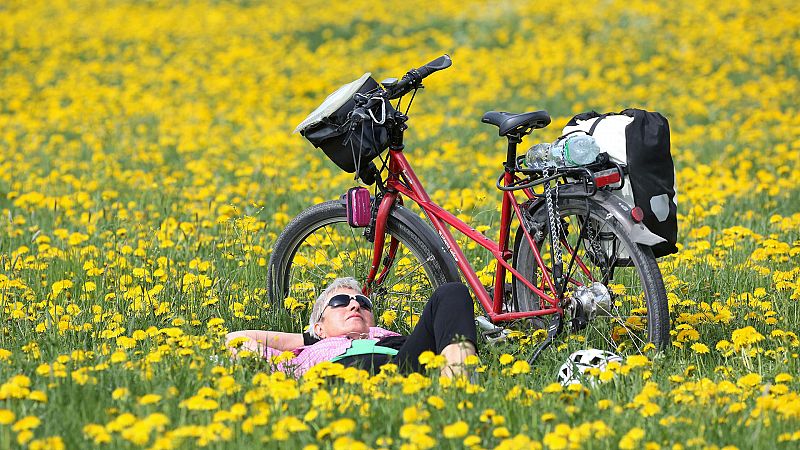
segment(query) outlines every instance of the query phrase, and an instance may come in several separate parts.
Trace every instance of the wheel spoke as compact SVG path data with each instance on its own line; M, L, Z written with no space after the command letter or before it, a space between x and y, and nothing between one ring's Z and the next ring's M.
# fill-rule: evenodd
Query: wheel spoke
M317 280L325 280L325 273L319 270L315 265L311 264L307 264L302 267L302 273L304 274L310 271L312 275L316 275ZM292 275L298 268L293 265L290 269L290 279L294 278ZM313 258L305 258L309 260L313 262ZM289 287L291 291L291 284Z
M567 248L567 253L571 255L571 258L569 262L567 273L568 278L572 277L571 273L574 268L575 270L575 263L583 271L585 275L591 278L590 270L586 267L582 260L578 255L582 242L585 250L586 248L586 244L583 239L583 230L585 226L587 226L589 218L588 215L582 221L580 216L579 221L583 222L578 227L577 233L578 237L576 243L571 250L568 244L567 236L564 236L565 247Z
M406 296L410 293L402 291L387 290L381 292L381 295L386 296L391 295L402 296ZM433 292L430 289L429 292Z
M617 346L610 337L608 332L604 332L600 330L590 321L588 326L594 330L596 335L600 337L605 341L609 348L616 350Z
M552 241L547 235L549 228L543 228L545 236L537 241L537 246L542 255L550 255L552 245L558 245L566 249L564 254L565 274L572 289L598 281L605 285L612 297L612 303L608 310L598 309L581 333L591 342L606 346L614 352L619 346L614 341L628 342L628 351L641 353L650 340L661 339L656 345L665 345L669 340L667 323L650 323L648 310L655 307L662 311L661 317L667 317L666 297L660 275L651 253L643 251L625 235L622 227L613 222L606 222L607 212L603 207L596 204L591 208L582 206L587 203L566 200L559 203L564 232L560 240ZM517 268L527 277L535 279L540 270L551 271L553 261L545 260L546 267L540 268L533 259L533 251L524 239L515 250ZM539 299L515 279L515 296L513 304L523 306L531 304L528 299ZM543 221L548 219L541 215L538 220Z
M421 262L415 267L407 273L403 274L400 278L396 280L393 284L389 285L387 289L391 289L404 280L410 276L415 274L420 268L424 269L425 265L430 264L431 261L435 259L431 256L425 260L425 261Z
M336 243L336 239L331 235L331 232L328 227L323 227L326 234L329 240L334 243L334 247L338 256L341 256L343 253L347 258L347 259L351 261L354 270L358 271L358 263L350 257L349 249L343 252ZM352 228L350 228L350 233L353 238L356 238L352 231ZM353 274L357 276L357 273ZM358 256L356 253L356 257Z
M616 325L623 327L627 332L626 334L630 337L631 340L641 352L641 348L637 345L635 341L638 340L643 346L647 344L647 341L643 339L635 332L626 325L627 321L621 319L624 317L630 318L635 317L641 317L639 316L621 316L610 312L605 310L601 310L609 315L607 316L616 319L610 321L612 327Z
M313 207L303 212L287 226L277 240L270 259L269 268L284 267L283 273L270 272L273 286L289 286L297 296L301 290L324 288L334 274L338 277L351 276L363 283L371 267L374 245L362 236L361 230L348 226L345 210L338 201L331 201ZM410 331L411 318L420 314L427 299L435 287L450 280L450 269L442 264L437 252L443 251L423 234L417 234L416 229L401 222L392 214L387 223L386 235L388 244L394 240L399 243L394 262L382 268L387 269L385 281L374 292L376 298L384 297L388 301L384 306L397 312L395 323L399 332ZM270 286L270 297L275 299L274 303L278 308L283 304L282 300L289 292L276 292L276 288ZM302 320L297 314L287 314L292 321ZM384 246L384 256L388 255ZM383 306L378 310L383 312Z

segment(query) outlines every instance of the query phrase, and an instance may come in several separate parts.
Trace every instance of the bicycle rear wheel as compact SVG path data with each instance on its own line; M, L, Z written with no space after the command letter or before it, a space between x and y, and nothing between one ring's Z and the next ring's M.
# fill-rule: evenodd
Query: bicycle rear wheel
M289 223L277 240L270 259L268 271L268 289L271 303L295 309L304 308L306 317L317 296L334 278L350 276L363 283L369 272L372 261L373 245L363 234L364 228L351 228L347 222L345 206L339 201L329 201L311 207L303 211ZM399 332L410 332L425 304L435 288L446 282L460 280L453 258L443 248L441 241L429 226L410 211L398 205L387 220L386 240L383 256L389 255L390 242L394 239L397 243L397 250L389 271L381 283L373 285L371 295L375 308L376 325L388 327ZM294 299L288 306L283 304L287 297Z
M620 353L642 353L649 342L663 350L669 343L669 323L668 302L660 271L650 248L633 242L611 213L592 198L584 199L560 199L558 207L563 235L561 243L564 273L568 281L565 298L571 298L579 286L600 282L610 294L610 303L598 309L589 320L584 311L567 308L567 326L578 324L578 330L573 329L585 346L603 349ZM540 270L535 260L533 250L519 228L515 240L515 254L513 263L516 269L530 278L536 286L550 293L543 285ZM546 208L542 207L532 214L531 234L549 272L552 265L551 246ZM542 299L518 280L514 280L512 297L513 309L520 311L540 310Z

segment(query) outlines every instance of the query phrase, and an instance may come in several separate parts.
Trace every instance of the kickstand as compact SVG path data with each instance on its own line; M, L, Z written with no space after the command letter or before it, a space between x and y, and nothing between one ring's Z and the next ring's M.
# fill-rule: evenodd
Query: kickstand
M552 319L548 328L548 333L546 338L539 345L534 352L533 356L527 362L532 366L538 358L542 352L552 344L557 336L562 330L563 326L562 317L561 315L555 315Z

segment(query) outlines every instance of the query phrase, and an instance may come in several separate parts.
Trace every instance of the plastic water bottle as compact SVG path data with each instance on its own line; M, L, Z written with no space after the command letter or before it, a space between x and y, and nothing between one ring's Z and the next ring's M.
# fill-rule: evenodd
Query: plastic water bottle
M574 134L555 142L551 149L551 153L557 153L563 156L563 160L567 166L579 166L593 163L601 151L594 137L586 134Z
M538 169L549 167L577 166L589 164L595 161L600 151L600 149L594 137L584 134L574 134L557 140L551 144L549 143L539 143L530 148L526 154L526 163L528 167Z
M552 159L551 150L551 143L538 143L532 147L527 151L525 160L528 167L535 169L542 169L548 166L553 167L557 166L557 162Z

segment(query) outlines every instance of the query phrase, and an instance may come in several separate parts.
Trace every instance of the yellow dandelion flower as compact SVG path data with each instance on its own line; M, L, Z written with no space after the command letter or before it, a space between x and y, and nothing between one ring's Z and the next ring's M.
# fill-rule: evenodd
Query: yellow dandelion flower
M750 373L746 375L739 378L736 383L736 385L744 389L747 388L753 388L759 386L762 380L762 378L759 374L755 373Z
M748 326L743 328L737 329L732 332L732 341L734 346L737 351L742 348L750 346L764 340L764 336L758 332L753 326Z
M34 429L38 427L41 423L41 421L38 417L34 416L27 416L15 422L12 427L12 431L17 432Z
M693 344L689 347L696 353L701 354L706 354L710 352L709 347L702 343L697 342Z
M470 355L465 358L464 363L467 366L472 366L480 364L480 358L476 355Z
M634 427L629 430L621 439L619 443L619 448L623 450L633 450L639 447L639 442L644 438L645 434L644 430L638 427Z
M443 409L446 405L445 401L442 398L438 396L433 395L429 397L428 396L427 403L430 405L435 408L440 410Z
M506 427L502 426L497 428L496 428L492 431L492 435L493 437L502 439L503 438L507 438L511 436L510 432Z
M775 376L775 382L778 383L787 383L793 381L794 377L793 376L789 374L784 372L779 374Z
M460 420L452 424L444 426L443 431L443 436L448 439L462 438L468 433L469 429L469 425L465 422Z
M529 363L524 360L519 360L514 362L513 366L511 368L511 373L516 375L521 374L526 374L530 373L531 369Z
M6 409L0 409L0 425L7 425L12 423L15 421L16 417L15 413L13 411Z
M352 419L347 418L343 418L335 421L328 425L331 430L331 436L336 437L348 434L353 432L356 428L356 422Z
M542 392L547 393L561 393L563 388L561 384L557 382L555 382L548 385L543 389L542 388Z
M139 398L137 403L140 405L147 405L155 403L157 403L161 400L162 396L157 394L147 394Z
M505 353L499 357L499 361L501 365L507 365L512 363L516 359L512 355Z
M42 391L38 390L34 390L29 394L28 398L31 400L36 401L41 403L45 403L48 401L48 397L46 393Z
M427 365L436 355L434 352L430 351L424 351L419 355L418 360L422 365Z
M404 409L402 414L403 422L406 423L414 423L424 421L430 417L430 413L424 409L417 408L416 406L411 406Z
M474 435L470 435L466 437L465 437L462 443L465 447L472 447L477 446L481 444L481 440L480 436Z

